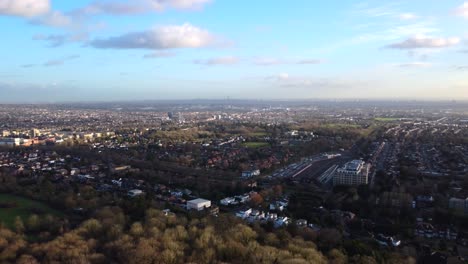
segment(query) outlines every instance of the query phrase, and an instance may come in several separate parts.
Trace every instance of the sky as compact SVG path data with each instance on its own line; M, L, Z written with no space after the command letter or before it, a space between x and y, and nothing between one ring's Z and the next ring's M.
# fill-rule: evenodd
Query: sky
M319 1L301 0L276 1L266 0L59 0L0 0L0 102L126 101L131 100L198 99L379 99L468 100L468 1L451 0L364 1L342 0Z

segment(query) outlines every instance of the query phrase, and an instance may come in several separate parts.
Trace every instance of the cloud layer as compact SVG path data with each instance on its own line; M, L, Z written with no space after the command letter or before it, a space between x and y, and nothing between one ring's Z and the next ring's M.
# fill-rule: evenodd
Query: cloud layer
M455 10L457 11L455 11L457 15L462 16L466 18L468 18L468 1L466 2L465 2L460 6Z
M169 8L186 10L189 9L199 9L212 1L210 0L131 0L133 1L125 0L97 0L84 7L74 11L73 14L82 16L89 15L105 14L114 15L133 15L152 12L159 12Z
M33 40L37 40L49 42L47 46L52 48L61 46L66 43L76 42L80 42L86 40L89 36L85 33L76 33L78 34L68 35L62 34L48 35L38 34L34 36L33 35Z
M451 38L436 38L421 36L414 36L416 37L409 38L401 42L395 43L387 46L388 48L399 49L411 49L432 48L443 48L452 46L456 45L460 43L460 39L455 37Z
M323 60L315 59L298 59L300 60L294 59L288 59L268 58L255 58L253 61L254 64L260 66L271 66L275 65L296 64L320 64L324 62Z
M97 39L91 42L90 45L96 48L111 49L145 49L158 50L165 49L188 48L199 48L213 46L218 42L218 38L206 30L192 25L188 23L181 25L171 25L158 27L152 30L137 32L131 32L120 36L112 37L105 39Z
M208 66L219 65L230 65L237 64L239 61L240 60L236 57L230 56L226 56L224 57L220 57L203 60L195 60L194 63Z
M0 15L8 15L26 17L32 17L42 15L50 11L50 0L0 0Z
M72 60L77 59L81 56L77 55L72 55L70 56L65 57L58 59L50 60L44 63L43 66L49 67L54 66L58 66L62 65L66 62Z

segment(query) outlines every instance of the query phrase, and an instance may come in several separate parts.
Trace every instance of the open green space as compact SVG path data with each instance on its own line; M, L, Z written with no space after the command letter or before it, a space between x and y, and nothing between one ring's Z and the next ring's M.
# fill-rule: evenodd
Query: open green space
M377 117L373 119L376 121L385 122L389 122L396 121L400 118L388 117Z
M338 123L330 123L328 124L322 124L321 127L331 129L338 129L355 128L361 128L361 126L356 124L352 124Z
M62 213L58 211L51 208L45 204L41 202L35 201L30 199L9 194L0 194L0 222L4 223L8 227L13 227L15 219L17 216L21 217L23 221L26 221L30 215L35 214L40 215L44 215L48 214L60 217Z
M242 145L249 148L259 148L269 146L269 143L263 142L244 142Z
M255 137L264 137L268 135L266 132L252 132L248 134L248 136Z

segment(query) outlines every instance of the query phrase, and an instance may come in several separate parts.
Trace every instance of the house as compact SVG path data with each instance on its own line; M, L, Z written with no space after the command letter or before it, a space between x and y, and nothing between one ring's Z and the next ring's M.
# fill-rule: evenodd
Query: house
M171 210L169 209L165 209L161 212L163 212L164 216L175 216L175 213L171 212Z
M144 194L142 190L137 189L133 189L133 190L128 191L128 193L127 193L129 197L136 197Z
M251 208L247 208L249 209L240 210L237 212L236 213L236 217L238 217L244 219L249 216L252 212L252 209Z
M79 173L81 171L77 168L72 168L70 171L70 175L72 176Z
M284 226L289 224L290 223L290 219L288 217L284 216L285 217L278 217L274 223L274 225L276 228Z
M201 211L207 208L211 207L211 202L212 201L200 198L199 198L193 200L187 201L187 209L190 210L194 210Z
M296 220L295 224L297 225L295 226L302 227L306 227L308 223L308 221L304 219L299 219L297 220Z
M241 177L244 178L250 178L254 176L259 176L260 174L260 170L256 169L257 170L243 171Z
M401 241L399 240L397 240L390 236L385 236L381 234L378 234L375 239L379 244L383 246L394 247L398 247L401 243Z
M239 195L234 197L241 203L246 203L250 201L250 195L248 194L242 194L244 195Z
M226 206L231 204L235 202L235 198L231 197L228 197L223 199L219 202L223 205Z
M183 192L178 190L174 190L176 191L171 191L170 193L172 196L179 197L179 198L183 196Z

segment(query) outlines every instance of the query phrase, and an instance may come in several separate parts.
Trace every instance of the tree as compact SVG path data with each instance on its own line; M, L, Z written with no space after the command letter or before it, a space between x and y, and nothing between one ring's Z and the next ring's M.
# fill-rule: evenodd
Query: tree
M328 252L329 263L332 264L343 264L347 263L347 257L344 253L337 249L333 249Z
M341 234L338 230L334 229L322 229L319 234L318 237L318 244L321 249L326 250L330 250L337 247L341 242L342 238Z
M19 234L23 234L25 229L24 223L23 222L21 218L22 217L16 216L14 223L15 231Z
M0 263L8 262L9 261L14 262L16 259L19 251L23 250L27 245L22 236L15 233L8 229L0 228Z
M45 256L43 262L48 263L89 263L88 257L92 249L93 243L88 243L80 236L75 232L73 231L68 233L63 236L61 236L50 242L40 245L36 252L40 253Z
M258 193L253 193L250 198L251 198L251 201L250 202L252 206L257 206L263 203L263 201L264 201L262 196Z
M27 230L33 232L38 231L40 224L40 220L38 216L39 215L33 214L28 219L26 223L27 225Z
M144 229L141 223L140 222L137 222L133 223L130 229L130 234L135 237L140 237L144 235Z
M356 255L352 257L351 256L349 264L350 263L355 264L377 264L377 262L374 258L369 256L364 256Z
M39 264L39 263L33 256L29 255L21 255L18 259L16 263L19 264Z

